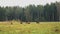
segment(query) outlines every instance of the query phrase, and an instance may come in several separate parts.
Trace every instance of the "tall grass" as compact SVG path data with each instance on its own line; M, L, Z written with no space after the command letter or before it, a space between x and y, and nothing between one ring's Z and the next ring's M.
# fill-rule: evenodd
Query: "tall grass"
M38 24L35 23L37 22L30 22L30 24L26 24L24 21L23 24L19 24L21 23L19 21L7 21L5 22L0 22L0 34L60 34L60 22L41 22ZM11 22L13 23L11 26Z

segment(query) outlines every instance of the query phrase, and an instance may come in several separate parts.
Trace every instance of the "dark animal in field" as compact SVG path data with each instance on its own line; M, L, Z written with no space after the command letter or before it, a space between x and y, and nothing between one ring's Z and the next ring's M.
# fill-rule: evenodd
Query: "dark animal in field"
M26 21L27 24L30 24L30 22Z
M36 23L39 23L39 21L36 21Z

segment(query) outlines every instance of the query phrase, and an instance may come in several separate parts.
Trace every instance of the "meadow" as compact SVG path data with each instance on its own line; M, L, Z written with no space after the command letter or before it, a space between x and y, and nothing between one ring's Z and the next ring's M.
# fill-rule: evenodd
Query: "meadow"
M41 22L38 24L35 22L30 22L30 24L25 24L27 23L19 24L21 23L17 21L6 21L4 22L0 22L0 34L60 34L60 22ZM13 24L10 23L12 22Z

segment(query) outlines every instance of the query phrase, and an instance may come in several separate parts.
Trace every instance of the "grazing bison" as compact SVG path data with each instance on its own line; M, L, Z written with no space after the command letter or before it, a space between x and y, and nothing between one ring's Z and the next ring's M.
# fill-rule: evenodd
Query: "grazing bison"
M39 21L36 21L36 23L39 23Z
M30 22L28 21L25 22L28 24L30 24Z

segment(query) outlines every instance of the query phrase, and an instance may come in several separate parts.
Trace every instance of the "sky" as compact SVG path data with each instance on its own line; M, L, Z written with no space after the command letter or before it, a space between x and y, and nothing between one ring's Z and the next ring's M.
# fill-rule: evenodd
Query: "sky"
M58 1L59 3L60 0L0 0L0 6L19 6L24 7L30 5L31 4L38 5L42 4L40 5L45 5L47 3L51 4L49 3Z

